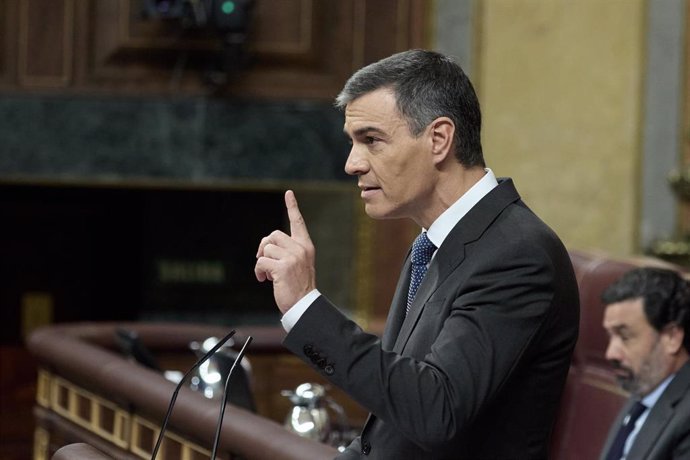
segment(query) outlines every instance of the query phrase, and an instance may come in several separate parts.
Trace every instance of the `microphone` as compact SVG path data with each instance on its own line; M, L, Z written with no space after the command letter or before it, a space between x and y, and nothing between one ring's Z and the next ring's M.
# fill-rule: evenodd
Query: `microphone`
M219 442L219 438L224 414L227 401L227 392L229 387L229 383L233 372L237 364L241 362L245 353L246 349L253 339L252 336L248 336L242 348L236 357L229 371L225 382L224 391L223 391L221 408L215 434L212 452L210 459L215 460L216 458L216 454Z
M153 451L152 453L151 460L155 460L168 424L170 416L180 389L188 376L204 362L217 352L218 349L234 335L236 331L233 330L224 337L189 369L179 381L174 391L170 402Z

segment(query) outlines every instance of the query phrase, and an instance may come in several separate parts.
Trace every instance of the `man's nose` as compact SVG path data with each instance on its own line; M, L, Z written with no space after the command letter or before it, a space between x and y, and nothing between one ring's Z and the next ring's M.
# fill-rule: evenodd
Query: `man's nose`
M361 175L365 174L368 170L368 164L363 155L359 151L357 146L353 145L350 151L347 159L345 165L345 172L350 175Z
M621 361L621 355L620 350L616 343L615 344L615 339L610 339L607 346L605 354L605 358L609 361Z

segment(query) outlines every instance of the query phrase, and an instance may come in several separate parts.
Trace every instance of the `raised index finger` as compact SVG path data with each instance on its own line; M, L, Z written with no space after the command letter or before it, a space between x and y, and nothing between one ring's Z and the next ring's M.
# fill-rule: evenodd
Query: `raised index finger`
M285 202L289 219L291 236L298 241L305 242L310 241L310 237L304 220L299 209L297 201L293 191L288 189L285 194Z

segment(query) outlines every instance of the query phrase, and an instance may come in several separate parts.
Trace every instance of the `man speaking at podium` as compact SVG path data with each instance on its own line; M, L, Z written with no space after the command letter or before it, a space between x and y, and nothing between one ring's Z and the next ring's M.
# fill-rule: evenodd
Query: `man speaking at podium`
M577 334L579 312L577 287L568 253L557 236L522 201L511 179L497 179L485 165L480 139L481 112L474 88L460 67L449 58L431 51L411 50L388 57L355 72L335 101L345 112L344 131L353 143L344 170L357 178L367 215L375 219L410 218L421 228L402 269L382 338L363 331L317 290L314 261L315 250L292 190L285 193L290 235L277 230L260 240L255 271L258 281L271 281L287 335L283 344L372 413L360 434L338 459L544 459Z

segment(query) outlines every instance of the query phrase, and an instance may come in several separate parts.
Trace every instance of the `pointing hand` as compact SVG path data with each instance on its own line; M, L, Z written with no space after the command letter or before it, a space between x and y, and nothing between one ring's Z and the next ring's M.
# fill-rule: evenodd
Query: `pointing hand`
M285 200L290 226L290 236L278 230L263 238L259 245L255 270L256 278L261 282L268 280L273 282L274 296L277 306L283 314L308 293L316 288L314 263L315 251L303 217L300 212L296 198L292 190L288 190L285 194Z

